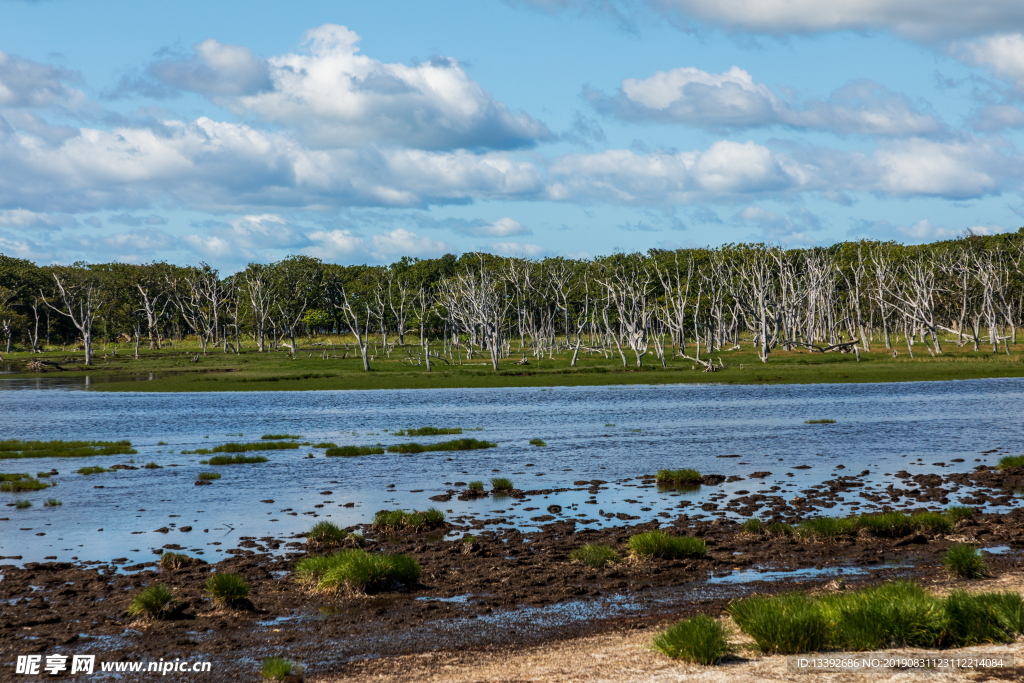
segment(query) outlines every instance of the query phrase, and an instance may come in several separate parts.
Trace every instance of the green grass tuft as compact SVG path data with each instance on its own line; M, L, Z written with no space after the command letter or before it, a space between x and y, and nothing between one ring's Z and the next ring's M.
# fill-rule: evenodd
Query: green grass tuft
M682 537L672 536L662 530L654 530L640 533L630 537L627 544L631 554L642 559L675 559L704 557L707 552L706 546L703 540L692 537Z
M530 439L530 444L536 447L544 447L548 444L540 438Z
M62 501L54 498L49 498L44 504L44 506L49 507L57 507L63 505Z
M31 479L31 475L27 473L0 473L0 482L17 481L24 479Z
M471 545L477 541L477 538L473 535L468 533L463 536L462 543L465 545Z
M422 530L442 527L446 525L444 512L432 507L422 512L415 511L410 513L400 510L381 510L376 513L372 526L376 530L387 532L410 530Z
M472 491L484 491L484 481L475 480L468 483L468 489Z
M1020 455L1016 456L1005 456L1000 459L997 468L1001 471L1014 468L1024 467L1024 455Z
M655 637L652 643L653 648L670 658L708 665L714 664L730 651L727 631L720 622L707 615L698 616L678 622Z
M144 465L145 470L146 469L159 469L163 467L154 462L151 462Z
M464 433L462 428L444 428L423 427L416 429L410 429L400 430L393 432L393 436L403 436L414 437L444 435L456 435Z
M234 456L216 456L212 457L203 464L216 465L230 465L237 464L260 463L269 461L265 456L254 456L236 455Z
M215 573L210 576L204 586L205 593L219 603L226 606L234 606L248 597L250 590L249 585L241 575L233 573Z
M855 533L857 529L857 518L845 518L825 517L803 521L794 529L799 536L820 540L832 540L842 535L849 535Z
M174 570L198 564L208 564L204 561L184 554L172 552L165 552L160 557L159 566L165 570Z
M683 469L671 470L667 469L659 470L656 474L656 482L664 484L687 485L695 485L700 483L701 479L700 473L696 469L688 468Z
M27 500L18 500L15 505L16 509L24 509L32 507L31 501Z
M0 491L11 492L32 491L45 489L51 486L48 482L40 481L36 479L27 478L29 479L21 479L4 481L0 482Z
M89 475L103 473L113 472L114 470L110 469L106 469L102 467L96 466L86 467L81 468L76 472L82 475Z
M197 477L200 480L205 480L207 481L220 479L222 476L219 472L200 472Z
M618 552L610 546L598 544L587 544L569 553L569 559L573 561L577 561L592 567L602 567L609 563L617 563L622 560Z
M504 477L495 477L490 480L493 492L505 492L512 491L514 488L512 480Z
M743 532L754 534L760 534L764 532L764 528L765 526L761 520L756 518L749 518L740 525Z
M422 570L416 560L405 555L371 554L359 549L352 549L329 555L309 557L299 561L296 565L296 577L301 583L314 586L319 590L335 590L342 589L356 592L373 593L411 585L417 581Z
M758 596L732 602L727 610L742 631L751 637L762 652L774 652L784 654L820 651L828 642L828 622L812 600L799 593L768 597Z
M497 447L496 443L470 438L465 438L426 445L415 443L397 444L390 446L386 449L388 453L411 454L425 452L448 451L461 451L483 449Z
M326 457L350 457L382 454L385 452L383 447L375 446L344 446L342 447L329 447L326 452Z
M261 440L296 440L302 438L301 435L277 434L267 434L262 436L261 435Z
M974 514L974 508L969 506L961 505L955 505L947 508L943 513L954 525L961 520L969 518Z
M348 533L332 522L326 521L321 521L314 525L307 534L307 542L318 544L328 545L340 543L347 538Z
M984 577L987 573L987 566L980 551L972 546L965 544L958 544L949 548L943 556L943 564L952 573L961 578L968 579L978 579Z
M766 525L766 529L767 533L773 536L792 536L794 533L794 529L791 524L782 522L777 522Z
M263 660L261 666L261 675L264 680L273 681L284 681L287 679L297 680L301 679L302 668L289 660L282 657L272 657Z
M162 619L172 606L173 596L172 590L164 584L157 583L151 585L144 589L132 600L127 611L128 617L141 618Z
M943 513L933 512L924 512L915 514L911 518L911 522L915 529L925 532L935 534L946 533L952 530L954 523L950 516Z

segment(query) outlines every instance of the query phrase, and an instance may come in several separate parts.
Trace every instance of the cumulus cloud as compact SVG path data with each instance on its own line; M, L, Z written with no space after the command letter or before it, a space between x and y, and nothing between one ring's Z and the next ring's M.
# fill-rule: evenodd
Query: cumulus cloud
M532 235L532 230L513 219L508 217L504 217L489 223L481 221L472 223L454 228L454 231L462 235L484 237L506 237L526 235Z
M390 231L373 235L368 239L348 229L320 230L309 233L309 238L313 246L303 251L311 255L348 262L369 261L382 263L391 262L403 256L409 256L423 258L433 258L454 251L453 247L446 242L418 235L403 228L397 228Z
M812 233L819 233L825 228L822 219L805 208L797 208L785 215L757 206L749 206L736 213L735 222L757 228L754 239L776 243L788 246L807 246L816 244L821 240Z
M65 214L44 213L20 209L11 209L9 210L0 210L0 228L7 228L17 230L48 231L57 231L77 225L77 220L72 216Z
M506 256L514 256L524 258L534 258L542 256L548 251L545 248L539 245L528 243L502 242L490 242L487 246L487 251L494 254Z
M0 51L0 107L9 108L36 108L56 106L77 107L85 104L86 98L80 90L69 87L66 83L81 80L78 73L20 58Z
M1009 128L1019 128L1024 127L1024 112L1018 107L1010 105L987 105L976 111L969 121L974 129L984 132L996 132Z
M618 93L612 97L588 88L583 94L599 112L625 120L685 124L714 129L743 128L778 125L802 129L816 129L839 133L853 133L887 135L919 135L933 133L942 129L942 124L932 115L921 111L905 96L891 92L876 83L866 80L856 81L835 92L827 99L796 103L781 98L765 85L756 82L747 71L735 66L721 74L713 74L689 66L656 73L646 79L624 78Z
M308 246L310 241L303 233L286 220L275 214L246 215L229 221L221 227L212 227L205 236L193 234L184 236L183 240L194 251L205 258L235 260L261 258L281 250L290 250Z
M230 106L235 111L299 130L308 145L320 148L359 146L371 142L433 150L454 149L514 149L528 147L553 136L546 126L524 113L512 111L475 82L454 59L440 57L411 66L385 63L359 53L359 36L343 26L326 24L305 33L306 53L291 53L262 60L245 47L222 44L212 38L196 45L192 57L160 61L151 66L148 73L162 85L197 92Z
M1024 92L1024 35L1017 33L1010 33L984 37L973 41L954 43L950 49L951 53L963 62L973 65L986 67L997 76L1014 84L1018 90Z

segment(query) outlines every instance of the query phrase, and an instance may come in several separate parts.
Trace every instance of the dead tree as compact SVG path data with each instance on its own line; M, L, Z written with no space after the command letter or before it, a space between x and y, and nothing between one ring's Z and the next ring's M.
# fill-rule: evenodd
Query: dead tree
M68 319L81 335L85 353L84 365L91 366L92 350L93 326L97 315L108 301L109 291L104 287L98 275L83 267L72 266L55 268L53 274L56 290L52 303L44 292L40 291L40 297L46 306Z

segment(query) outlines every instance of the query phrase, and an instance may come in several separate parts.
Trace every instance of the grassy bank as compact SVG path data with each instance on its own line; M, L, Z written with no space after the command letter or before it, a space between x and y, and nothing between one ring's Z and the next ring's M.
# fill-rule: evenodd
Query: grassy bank
M204 357L192 348L156 351L141 350L139 360L127 354L124 346L117 356L97 354L93 368L83 369L80 353L54 352L33 356L23 352L4 357L17 373L31 357L59 362L65 370L10 375L6 377L57 378L89 377L92 391L154 391L158 392L213 391L459 388L575 386L698 383L747 384L855 383L954 380L1024 376L1024 345L1012 346L1010 355L968 351L949 343L944 354L933 358L919 344L911 360L903 346L897 359L883 349L861 353L860 361L852 354L775 351L765 365L758 359L756 350L746 343L741 350L715 352L710 355L717 365L720 358L725 367L713 373L702 372L702 367L683 359L670 360L666 369L652 352L645 359L645 368L624 367L619 356L581 355L576 368L570 367L570 353L539 360L527 354L529 365L515 365L519 354L502 361L499 372L491 370L488 358L480 357L448 365L437 361L429 374L424 367L404 364L405 352L397 347L389 356L378 351L369 373L364 372L357 354L324 358L322 348L301 348L294 357L284 351L259 353L249 347L238 355L212 351Z

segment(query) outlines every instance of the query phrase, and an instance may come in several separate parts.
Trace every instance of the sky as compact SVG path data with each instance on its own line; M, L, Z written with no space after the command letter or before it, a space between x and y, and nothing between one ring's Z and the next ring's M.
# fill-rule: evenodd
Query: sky
M234 1L0 0L0 253L43 263L95 261L206 263L227 271L300 253L343 264L392 262L403 256L427 258L476 250L523 257L588 258L613 253L752 242L803 247L867 238L912 243L1017 230L1024 222L1024 2L1005 0L523 0Z

